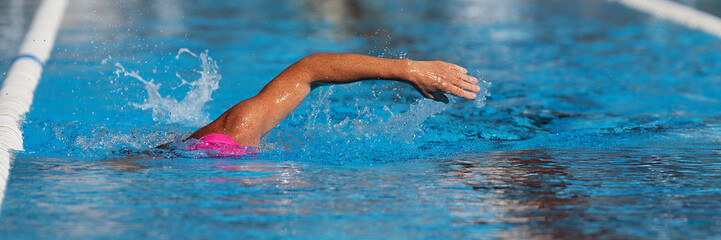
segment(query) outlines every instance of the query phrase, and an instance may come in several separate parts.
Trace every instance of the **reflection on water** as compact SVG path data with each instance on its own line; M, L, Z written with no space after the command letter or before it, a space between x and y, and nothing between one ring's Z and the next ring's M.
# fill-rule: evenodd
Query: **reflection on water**
M435 159L409 159L383 163L377 162L346 163L342 165L288 160L239 159L162 159L97 161L20 157L24 163L14 169L13 185L23 184L25 189L11 188L8 196L28 196L9 198L6 206L27 206L22 208L11 207L3 212L5 219L26 214L43 214L54 218L50 225L43 218L24 221L23 225L2 221L13 229L34 229L34 231L2 232L16 237L69 236L101 236L121 232L125 237L155 234L160 238L217 236L227 234L248 238L309 237L322 233L327 238L350 237L416 238L431 236L444 236L452 238L573 239L604 238L705 238L719 235L721 178L720 149L687 149L683 151L649 148L630 149L542 149L467 153ZM32 202L19 203L32 195ZM95 228L83 228L91 223Z
M447 162L448 177L447 182L461 182L474 190L475 194L462 198L472 199L479 204L458 204L464 208L454 209L454 214L466 217L463 223L484 226L501 223L513 226L509 229L501 229L495 234L512 238L561 238L568 239L591 238L646 238L660 234L673 239L691 234L700 237L709 237L703 233L710 231L720 234L712 228L718 226L719 218L713 213L700 213L719 207L714 195L698 195L698 191L719 191L716 185L721 179L718 173L718 152L711 150L668 151L667 149L583 150L534 149L530 150L479 153L466 156ZM489 210L477 207L492 208L495 218L488 218ZM702 222L714 223L708 226ZM640 227L645 230L634 231Z
M586 181L574 177L563 163L558 163L553 155L544 149L526 150L484 153L451 161L448 167L450 179L446 181L458 181L472 188L479 195L470 197L478 201L485 207L495 210L494 218L489 219L486 213L476 207L472 208L465 204L458 204L465 207L454 210L453 214L465 216L468 224L486 225L504 223L516 226L510 230L500 230L497 234L504 237L519 238L557 238L576 239L594 237L594 233L583 233L587 226L562 223L565 220L582 218L589 207L586 195L580 191L573 191L570 182ZM484 214L471 214L480 210Z

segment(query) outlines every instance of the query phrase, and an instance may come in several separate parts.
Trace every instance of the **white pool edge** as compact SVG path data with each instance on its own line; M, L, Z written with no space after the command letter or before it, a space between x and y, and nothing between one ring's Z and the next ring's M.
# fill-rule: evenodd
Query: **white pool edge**
M666 0L610 0L618 2L630 8L650 14L659 18L669 20L693 29L697 29L718 37L721 38L721 18L715 16L682 4Z
M29 110L33 100L34 92L41 76L44 63L49 59L61 21L67 5L67 0L43 0L39 5L28 31L21 45L17 55L10 67L0 90L0 210L1 210L7 184L9 178L11 161L14 151L23 151L23 140L20 126L25 115Z

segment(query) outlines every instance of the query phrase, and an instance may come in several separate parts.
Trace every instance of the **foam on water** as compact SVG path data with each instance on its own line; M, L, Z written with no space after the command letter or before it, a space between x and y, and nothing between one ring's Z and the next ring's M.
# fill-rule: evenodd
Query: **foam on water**
M143 83L148 95L143 103L131 103L131 105L144 110L152 109L153 120L166 124L178 123L184 125L198 126L208 122L210 120L207 112L204 111L205 104L212 100L212 92L218 89L221 76L218 71L217 63L209 56L207 50L198 55L185 48L183 48L178 51L177 59L185 53L200 60L202 70L194 71L200 75L196 80L190 82L185 80L177 72L176 75L182 82L172 89L185 85L189 85L191 87L180 102L172 96L163 96L159 91L162 84L155 83L153 79L147 80L140 76L139 71L126 70L120 63L116 63L117 70L114 73L119 77L121 75L134 78Z

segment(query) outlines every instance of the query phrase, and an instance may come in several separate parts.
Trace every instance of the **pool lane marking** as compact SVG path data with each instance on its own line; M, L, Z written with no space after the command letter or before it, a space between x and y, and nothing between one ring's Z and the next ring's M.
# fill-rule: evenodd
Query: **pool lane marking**
M45 63L37 57L31 54L20 54L16 56L12 61L13 62L17 61L21 59L26 58L32 60L36 62L41 66L44 66Z
M675 22L693 29L698 29L721 38L721 18L717 17L713 15L682 4L673 2L666 0L610 0L618 2L626 6L652 15L657 17Z
M23 140L20 126L26 114L30 109L36 88L42 73L44 63L49 59L62 18L67 4L67 0L43 0L39 5L32 22L16 56L13 60L0 89L0 209L1 211L10 172L11 162L14 156L14 151L23 151Z

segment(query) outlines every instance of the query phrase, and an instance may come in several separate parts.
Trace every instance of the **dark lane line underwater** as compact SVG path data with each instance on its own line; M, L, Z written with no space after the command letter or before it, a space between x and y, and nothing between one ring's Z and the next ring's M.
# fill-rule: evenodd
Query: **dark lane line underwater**
M720 38L604 0L576 1L547 0L355 1L284 0L280 1L75 1L67 10L52 57L46 66L31 109L22 124L26 150L15 155L0 218L1 239L274 239L278 238L359 239L716 239L721 237L721 47ZM156 150L155 145L181 141L237 103L253 96L285 68L306 56L319 52L352 53L395 59L439 60L465 66L481 88L475 100L449 96L449 104L426 99L407 83L379 80L318 87L283 121L260 140L258 155L234 158L212 157L202 152ZM36 2L24 2L26 14L0 15L0 49L8 49L20 27L13 19L29 19ZM697 1L693 7L715 14L721 5L712 1ZM0 63L5 64L14 52L0 50Z

